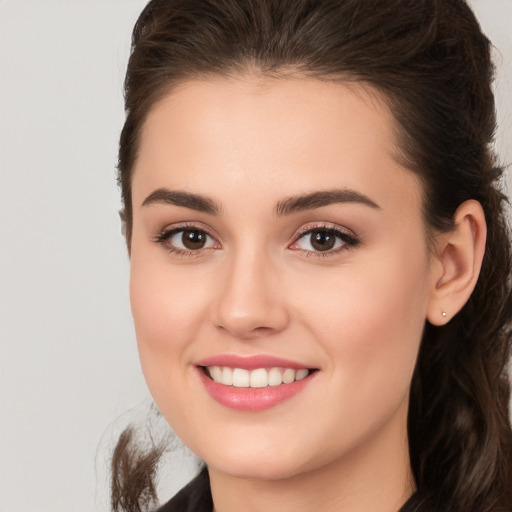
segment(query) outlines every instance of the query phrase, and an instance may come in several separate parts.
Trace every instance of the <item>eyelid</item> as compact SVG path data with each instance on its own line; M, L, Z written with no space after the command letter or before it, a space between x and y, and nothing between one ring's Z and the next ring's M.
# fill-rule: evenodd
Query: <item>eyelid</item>
M316 222L308 224L302 226L295 234L292 242L288 245L288 249L303 253L310 257L324 257L333 256L339 253L350 249L360 244L360 239L353 231L339 225L328 222ZM181 256L198 257L206 251L221 248L218 236L207 226L199 222L184 221L168 225L160 230L155 236L152 241L165 247L168 251ZM174 235L187 229L201 231L214 240L219 247L210 247L193 250L189 250L174 246L166 245L166 241ZM316 251L293 247L301 238L310 233L321 230L329 231L341 239L345 243L340 247L324 251Z
M326 257L333 256L357 246L361 243L360 239L353 231L333 223L325 222L318 223L303 225L294 236L292 243L287 247L294 251L301 252L309 257ZM341 238L344 242L342 246L334 249L323 251L319 251L309 250L297 247L292 247L302 238L306 235L318 231L322 231L322 230L333 233L337 237Z
M301 227L294 236L294 240L296 240L302 236L313 231L322 229L328 231L338 232L354 239L354 240L358 238L356 234L351 230L347 228L328 222L321 222L315 223L307 224Z
M189 229L203 232L218 244L220 245L217 235L213 234L212 230L208 227L199 222L184 221L168 225L157 232L151 241L164 246L169 252L182 256L198 257L206 251L209 251L215 248L210 247L193 250L182 249L182 248L165 244L171 237L180 232Z
M216 240L218 240L218 237L213 230L209 227L205 225L200 222L190 221L183 221L170 224L158 230L154 238L156 239L162 236L167 236L170 234L180 231L180 230L193 229L200 231L203 231L211 237Z

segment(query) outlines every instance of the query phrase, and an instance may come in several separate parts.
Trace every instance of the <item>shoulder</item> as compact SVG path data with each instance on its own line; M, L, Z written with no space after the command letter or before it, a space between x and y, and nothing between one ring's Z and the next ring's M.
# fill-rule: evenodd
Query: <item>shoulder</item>
M175 495L170 501L158 508L156 512L212 512L213 504L211 496L208 472L205 467L196 478L195 478Z
M212 512L213 508L208 472L205 467L196 478L195 478L175 495L170 501L158 508L156 512ZM440 512L436 509L430 508L415 492L398 512Z

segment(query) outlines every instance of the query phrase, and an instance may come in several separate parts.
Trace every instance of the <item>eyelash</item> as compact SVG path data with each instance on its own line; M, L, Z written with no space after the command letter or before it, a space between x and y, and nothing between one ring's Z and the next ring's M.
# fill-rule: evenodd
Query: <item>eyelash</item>
M333 225L324 223L319 225L309 226L298 232L293 241L288 247L292 250L301 253L307 257L316 258L323 258L333 256L350 249L356 247L360 244L360 240L351 232L345 231ZM188 250L173 246L165 243L170 239L177 234L189 230L204 234L209 238L216 241L215 237L207 230L194 224L184 224L163 230L152 240L156 243L163 245L167 251L178 256L193 258L199 257L209 250L216 249L215 247L201 248L194 250ZM331 235L342 242L341 246L334 249L330 249L325 251L317 251L298 248L293 248L300 240L316 232L323 232L328 235Z
M324 223L319 225L309 226L299 231L295 237L293 242L289 247L293 250L301 253L307 257L320 258L332 257L359 245L360 241L354 233L343 230L333 225ZM330 249L325 251L319 251L307 250L299 248L291 248L301 240L316 232L322 232L325 234L333 236L342 242L341 246L334 249Z
M188 250L179 248L165 243L176 234L189 230L204 234L213 240L216 238L207 230L194 224L182 224L180 225L165 229L158 233L154 240L154 242L163 246L169 252L178 256L193 258L201 256L204 250L210 250L210 248L194 250Z

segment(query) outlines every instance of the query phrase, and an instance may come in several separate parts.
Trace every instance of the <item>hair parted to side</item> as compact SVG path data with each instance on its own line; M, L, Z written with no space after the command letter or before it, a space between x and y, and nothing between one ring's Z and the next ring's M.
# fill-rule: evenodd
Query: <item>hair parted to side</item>
M358 82L370 86L384 98L393 114L404 165L421 178L424 190L424 218L431 232L450 230L456 208L467 199L477 199L485 210L488 232L486 252L477 287L463 309L445 327L426 326L411 390L408 427L411 462L418 493L425 509L458 512L501 512L512 510L512 431L510 426L508 365L512 340L511 241L505 213L506 199L499 189L502 172L491 149L495 128L495 108L491 85L494 70L490 55L491 46L464 0L317 0L152 0L143 11L133 31L132 50L125 82L126 120L120 139L118 177L124 201L127 241L130 246L132 216L131 183L143 124L151 107L181 82L214 75L231 76L255 69L263 76L284 77L290 74L339 82ZM126 436L121 438L113 460L112 501L114 511L144 510L143 503L155 494L151 483L128 503L119 496L131 496L132 479L137 479L137 451L127 443Z

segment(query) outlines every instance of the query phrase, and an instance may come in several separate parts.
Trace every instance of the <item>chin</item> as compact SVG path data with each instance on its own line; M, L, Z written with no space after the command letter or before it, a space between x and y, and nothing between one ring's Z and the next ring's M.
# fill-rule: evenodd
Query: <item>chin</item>
M260 444L256 442L252 446L246 444L242 449L231 449L225 446L221 447L222 452L209 450L201 457L210 468L235 478L251 480L274 481L285 480L315 469L320 463L320 457L309 460L303 448L283 450L283 444L274 448L268 447L262 448Z
M208 467L237 479L269 481L282 481L296 476L301 473L296 464L291 463L287 464L282 461L264 460L252 460L242 461L238 460L233 462L221 461L217 464L207 464Z

